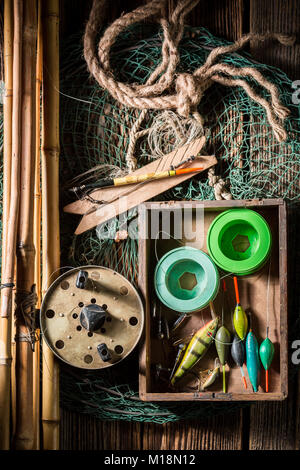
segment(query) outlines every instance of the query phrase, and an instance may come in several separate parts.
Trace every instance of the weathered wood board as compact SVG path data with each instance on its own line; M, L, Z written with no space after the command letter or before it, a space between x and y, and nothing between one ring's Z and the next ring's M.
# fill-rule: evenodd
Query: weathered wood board
M71 205L65 207L65 212L82 211L82 203L85 209L89 207L88 212L83 217L75 232L76 236L118 215L135 207L139 204L152 198L191 178L192 173L173 177L150 181L145 184L130 185L122 187L117 187L109 188L93 192L92 197L97 200L109 202L102 205L94 205L86 201L77 201ZM214 156L198 156L205 142L205 136L172 152L164 157L145 166L134 172L132 175L163 171L169 169L171 165L176 165L190 156L196 156L197 158L189 164L189 168L203 167L203 172L218 163ZM127 188L132 187L132 189Z
M170 168L170 165L177 165L180 161L184 160L190 156L199 154L205 143L205 138L204 137L194 141L193 144L186 145L173 152L138 169L131 174L133 176L147 173L163 171ZM125 186L120 186L97 189L91 194L94 199L102 201L109 201L115 198L120 198L130 190L135 197L135 191L141 187L134 189L138 186L127 185ZM71 203L64 207L65 212L83 215L94 209L94 213L100 208L87 199L83 199ZM143 186L143 191L152 194L156 195L162 192L159 188L168 188L162 190L164 191L175 185L180 183L182 177L177 177L172 181L168 179L156 181L152 181ZM203 166L206 161L215 164L216 160L212 157L203 156L196 159L196 161L189 163L189 167L191 168L199 166ZM187 179L194 175L186 176L184 177ZM160 192L157 193L158 188Z
M187 449L191 448L200 450L225 449L237 450L246 449L271 449L275 450L292 449L300 449L300 403L299 399L300 381L294 380L289 384L289 398L283 402L275 403L261 403L251 405L251 415L248 408L220 416L202 418L186 423L171 423L167 425L115 422L103 422L87 415L63 410L61 416L61 449L83 450L110 449L145 449L158 450ZM186 22L194 26L203 26L216 36L233 40L250 31L264 32L269 31L299 34L300 28L299 14L300 0L212 0L208 2L201 2L189 15ZM252 44L250 49L254 59L263 61L268 64L280 67L292 78L296 79L300 62L290 55L295 53L295 49L282 46L273 41L264 46ZM61 33L63 38L83 30L92 4L92 0L62 0L61 5ZM117 0L109 6L110 22L122 13L146 2L139 0ZM290 265L297 265L298 248L289 259ZM295 278L295 269L292 267L293 282L299 282L299 275ZM297 292L292 291L289 299L294 299ZM177 0L169 0L170 7L174 6Z

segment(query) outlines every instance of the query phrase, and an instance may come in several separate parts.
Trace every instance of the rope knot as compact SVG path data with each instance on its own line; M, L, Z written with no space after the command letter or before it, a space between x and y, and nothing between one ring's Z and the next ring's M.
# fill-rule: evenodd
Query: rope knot
M190 113L195 110L200 102L204 92L208 85L207 83L202 81L197 77L191 74L187 73L182 73L177 76L175 85L177 94L177 110L178 114L186 118L189 117Z

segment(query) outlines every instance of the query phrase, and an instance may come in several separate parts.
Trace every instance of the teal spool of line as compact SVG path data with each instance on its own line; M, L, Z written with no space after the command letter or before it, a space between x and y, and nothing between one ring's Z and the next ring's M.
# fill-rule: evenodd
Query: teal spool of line
M207 236L207 246L209 254L213 260L222 270L234 273L237 275L247 275L252 274L261 268L267 260L270 253L272 241L271 232L267 222L262 216L253 210L243 208L241 209L231 209L224 212L215 218L209 228Z
M208 255L201 251L192 247L184 246L179 248L172 250L163 256L156 266L154 277L154 282L156 293L161 302L171 309L176 311L185 312L191 312L199 310L208 305L210 301L214 299L218 291L219 285L219 274L215 265Z

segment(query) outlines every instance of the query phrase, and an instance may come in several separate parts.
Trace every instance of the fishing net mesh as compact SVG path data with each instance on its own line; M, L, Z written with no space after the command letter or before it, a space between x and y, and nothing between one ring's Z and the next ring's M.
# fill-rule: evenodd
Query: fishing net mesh
M299 144L299 107L292 102L292 83L285 74L276 68L257 63L246 53L222 56L222 62L239 67L249 66L257 68L263 75L278 87L282 103L290 109L291 113L285 124L289 139L284 143L278 143L275 139L265 113L260 105L252 101L240 86L231 88L214 85L206 91L198 110L205 119L205 129L209 134L205 151L216 156L219 161L215 172L227 180L234 199L243 199L284 197L292 202L299 199L300 151ZM100 164L109 164L126 169L125 158L129 142L129 133L141 111L121 106L89 76L83 57L82 37L76 36L62 46L61 59L61 187L68 180L89 169ZM157 403L141 402L138 397L138 358L135 352L128 358L109 370L93 372L81 371L62 365L61 370L61 398L63 406L108 420L117 419L161 423L236 409L241 404ZM101 240L96 229L74 238L73 232L79 218L63 213L61 224L62 230L62 263L74 266L93 264L107 266L118 271L136 285L138 269L137 242L129 238L119 243L114 242L113 238ZM156 25L134 26L119 37L111 52L111 66L119 81L144 83L161 59L162 32ZM191 72L202 64L212 49L228 43L213 36L204 28L187 28L180 44L180 59L179 71ZM207 174L201 174L159 196L159 200L199 199L214 199L214 190L208 183ZM146 136L137 142L136 152L139 167L153 158ZM299 302L295 298L292 302L294 334L299 331ZM150 127L158 115L158 111L149 111L142 125L143 128ZM114 234L118 229L118 220L114 219L100 229ZM269 99L268 93L260 88L249 78L249 82L264 98ZM63 205L72 200L68 192L63 192ZM294 266L293 276L299 281L299 268ZM132 210L126 215L130 219L135 220L136 211ZM298 246L294 236L292 249L297 250ZM168 150L172 150L174 142L170 141Z

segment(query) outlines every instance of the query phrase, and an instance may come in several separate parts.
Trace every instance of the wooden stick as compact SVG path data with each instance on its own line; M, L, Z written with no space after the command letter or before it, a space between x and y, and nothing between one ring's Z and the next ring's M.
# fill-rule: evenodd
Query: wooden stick
M26 0L26 8L24 8L23 38L22 99L22 146L21 169L20 202L20 207L17 246L17 255L16 326L16 428L13 442L16 449L25 450L33 449L34 436L33 413L33 340L31 333L30 315L34 314L35 300L33 296L35 292L34 279L35 251L33 241L33 224L32 217L34 206L35 145L35 131L36 127L35 114L36 38L37 31L36 0Z
M4 69L5 91L5 96L3 105L4 125L3 139L4 141L3 172L3 185L5 189L2 196L2 218L3 222L2 237L2 253L3 259L5 259L5 255L7 235L7 225L9 213L10 201L11 165L12 143L12 111L13 65L13 6L11 0L5 0L4 5ZM2 278L4 271L4 264L2 264Z
M13 85L13 5L11 0L5 0L4 5L4 68L5 96L3 106L4 123L3 134L4 147L3 150L3 173L2 218L2 273L1 277L4 278L4 269L6 256L7 236L10 202L11 169L12 145L12 107ZM14 423L14 408L13 401L14 395L13 388L11 392L12 402L12 427ZM13 352L11 348L10 356L13 357ZM8 328L12 331L11 324ZM2 330L2 324L0 328Z
M44 68L43 72L42 145L42 212L43 216L42 239L43 271L43 295L51 283L55 279L53 275L58 272L60 264L59 215L59 91L59 0L44 0L43 5L43 60ZM44 341L43 344L42 406L43 448L49 450L58 449L59 445L59 368L53 354Z
M40 99L42 79L42 68L43 64L42 57L42 36L41 13L42 7L41 0L38 0L38 23L37 46L36 75L36 150L35 170L34 209L34 231L35 261L35 270L34 275L37 297L37 308L39 309L41 305L41 220L41 216L40 161ZM34 449L39 451L40 447L40 342L37 340L33 360L33 409L34 431ZM40 336L40 330L36 332L38 339Z
M16 246L16 231L18 220L20 194L19 190L20 174L21 138L21 92L22 88L21 79L22 34L22 27L23 5L21 0L14 0L14 29L13 52L13 93L12 116L12 133L11 186L10 204L6 237L5 259L3 259L3 271L2 284L6 284L10 285L14 280L14 274ZM12 304L12 287L6 287L2 289L1 296L0 355L0 449L9 449L10 433L9 417L10 403L10 384L11 362L11 326Z

